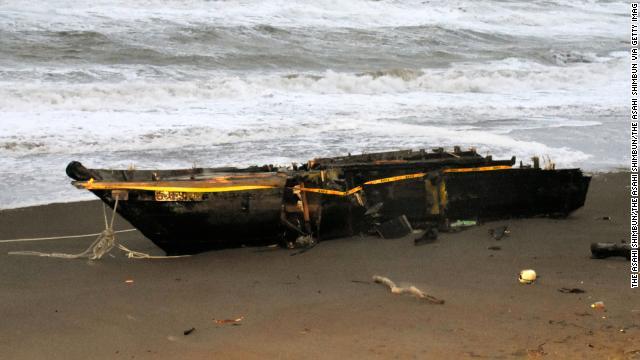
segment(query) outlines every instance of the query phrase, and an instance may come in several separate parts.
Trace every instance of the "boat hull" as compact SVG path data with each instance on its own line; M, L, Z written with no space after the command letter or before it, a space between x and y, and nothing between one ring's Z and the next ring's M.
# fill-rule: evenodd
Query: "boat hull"
M438 227L446 231L450 223L460 220L484 221L520 217L543 216L563 217L584 205L590 179L578 169L548 170L528 166L512 167L516 160L493 160L490 156L481 157L474 151L448 153L438 149L432 153L404 151L311 160L301 168L278 170L269 165L244 169L226 168L167 170L112 170L88 169L76 162L69 163L67 172L77 186L91 191L169 254L188 254L224 248L292 242L301 235L309 235L320 240L340 238L370 231L385 221L405 216L414 228Z
M283 188L254 191L211 193L205 201L143 201L119 200L116 211L155 244L169 254L188 254L233 247L272 244L282 240L283 229L280 220ZM107 191L95 192L109 207L115 207L115 198Z

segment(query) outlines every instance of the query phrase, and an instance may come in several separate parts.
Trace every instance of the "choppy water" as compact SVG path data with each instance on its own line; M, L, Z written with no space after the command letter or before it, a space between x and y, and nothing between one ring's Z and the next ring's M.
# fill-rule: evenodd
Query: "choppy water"
M622 1L461 1L373 0L237 1L93 1L85 5L69 0L30 2L10 0L0 4L0 208L92 198L87 194L71 187L63 171L68 161L79 160L91 167L177 167L287 163L312 157L384 150L460 145L474 147L499 157L549 155L562 167L579 166L589 170L609 170L627 163L627 80L629 35L628 4Z

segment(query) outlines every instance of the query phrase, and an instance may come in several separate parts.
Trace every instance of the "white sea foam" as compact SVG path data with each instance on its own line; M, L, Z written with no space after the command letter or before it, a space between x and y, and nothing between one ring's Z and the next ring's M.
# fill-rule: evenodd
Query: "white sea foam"
M418 92L433 93L513 93L515 88L523 97L533 91L564 91L580 95L590 92L601 92L600 100L609 103L620 99L624 90L624 70L628 64L627 58L609 56L598 62L573 64L566 66L551 66L519 59L509 59L479 64L460 64L453 68L413 70L398 69L375 72L345 73L328 70L322 73L284 74L253 74L235 75L201 72L195 81L163 81L152 79L135 79L116 82L70 83L34 83L10 82L0 83L0 111L19 111L41 109L78 110L86 111L135 109L139 110L178 109L187 106L198 106L221 98L240 99L288 94L357 94L374 95Z
M517 2L444 0L436 1L410 0L404 1L384 0L380 1L354 0L349 1L321 0L288 1L284 0L256 1L95 1L85 5L67 0L61 0L42 3L26 3L22 1L9 1L1 3L0 12L3 21L18 29L39 30L80 29L84 30L109 29L116 35L123 36L122 30L140 29L141 24L147 29L175 24L183 26L201 26L205 24L214 24L218 26L234 26L267 24L283 27L341 27L352 28L399 27L433 25L495 33L512 34L516 33L539 36L609 36L621 33L619 29L620 17L627 12L627 2L611 2L591 1L575 2L559 0L540 3L530 2L523 3Z
M0 3L0 187L13 189L0 195L0 208L91 197L69 186L63 169L70 160L80 160L89 166L161 168L275 163L284 164L317 156L435 146L473 146L496 157L527 159L534 155L550 155L560 168L578 166L591 170L609 169L626 163L626 142L628 31L624 21L629 4L618 1L465 1L383 0L223 1L97 0L86 4L64 0L40 3L9 0Z

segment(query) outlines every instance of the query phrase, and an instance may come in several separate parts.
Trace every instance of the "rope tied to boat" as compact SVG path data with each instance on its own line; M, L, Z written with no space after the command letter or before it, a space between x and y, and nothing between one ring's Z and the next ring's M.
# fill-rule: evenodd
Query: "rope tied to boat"
M73 259L86 258L92 260L96 260L100 259L111 251L115 247L125 252L127 257L131 259L161 259L185 257L190 255L172 256L153 256L142 252L138 252L130 249L121 244L117 244L115 235L116 231L113 230L113 225L115 218L119 199L116 198L110 221L108 219L106 211L106 207L103 203L103 213L105 228L85 251L76 254L58 253L48 253L33 251L17 251L9 252L9 255L21 255ZM24 239L22 240L31 241L46 239L54 239L52 238L39 238L37 239ZM74 237L86 237L84 236L71 236ZM13 239L14 241L22 239Z

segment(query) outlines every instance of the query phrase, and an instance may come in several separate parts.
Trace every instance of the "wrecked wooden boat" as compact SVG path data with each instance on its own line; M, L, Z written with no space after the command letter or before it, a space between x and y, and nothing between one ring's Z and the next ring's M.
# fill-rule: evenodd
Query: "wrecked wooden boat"
M458 220L486 221L516 217L545 216L563 217L584 205L590 179L578 169L541 168L535 158L533 166L515 164L515 159L495 160L490 156L481 156L473 149L463 151L456 146L451 153L442 149L412 151L408 150L314 159L300 166L295 165L286 168L269 165L244 168L196 168L176 170L118 170L88 169L78 162L71 162L66 169L76 187L89 190L117 212L168 254L182 254L249 245L284 244L301 237L323 240L348 236L370 231L386 221L402 216L415 228L436 228L447 230L450 224Z

